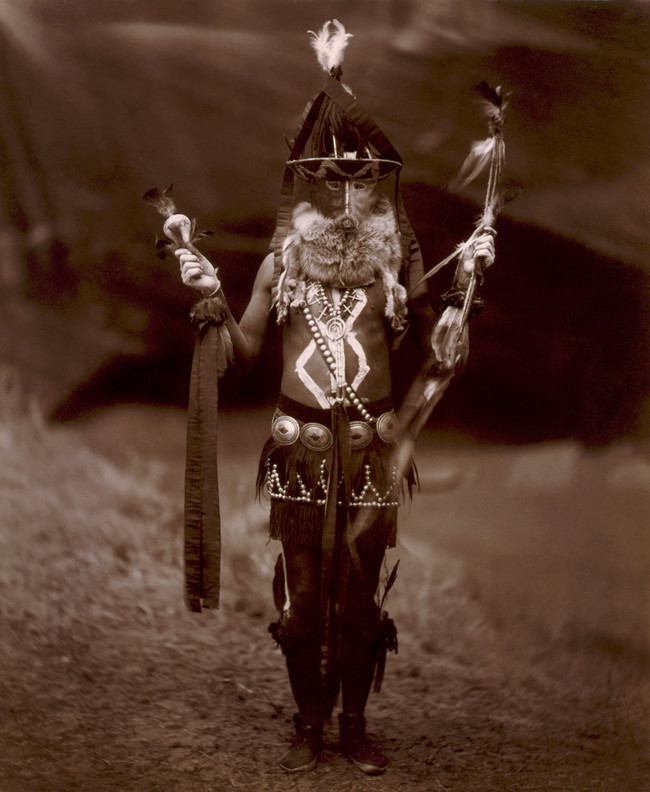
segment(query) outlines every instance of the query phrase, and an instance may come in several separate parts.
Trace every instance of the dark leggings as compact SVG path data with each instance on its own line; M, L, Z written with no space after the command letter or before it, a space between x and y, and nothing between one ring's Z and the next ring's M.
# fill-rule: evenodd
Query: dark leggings
M320 691L320 607L321 551L320 546L285 543L283 545L287 585L290 601L290 611L284 622L289 631L300 638L298 651L287 654L287 663L293 694L301 714L317 718L321 710ZM350 568L346 600L341 626L341 683L343 712L350 715L363 715L372 681L376 644L372 639L379 615L375 599L384 553L383 548L359 551L361 572L353 563Z

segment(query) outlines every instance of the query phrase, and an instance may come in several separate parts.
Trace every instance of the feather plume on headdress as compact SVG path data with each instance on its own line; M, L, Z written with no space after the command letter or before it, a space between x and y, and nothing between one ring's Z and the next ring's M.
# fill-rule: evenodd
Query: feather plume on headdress
M316 157L323 156L336 156L338 151L356 151L359 155L365 143L360 137L357 128L350 120L337 102L326 96L323 101L313 128L311 139L311 155ZM327 74L340 82L342 75L342 64L348 41L352 36L338 20L326 21L318 32L310 31L311 45L316 54L318 63ZM353 97L353 93L349 87L341 83L344 90Z
M325 72L334 76L340 70L348 40L353 35L346 32L345 28L337 19L325 23L319 32L308 31L312 37L311 44L316 53L318 61ZM330 31L330 24L334 29Z

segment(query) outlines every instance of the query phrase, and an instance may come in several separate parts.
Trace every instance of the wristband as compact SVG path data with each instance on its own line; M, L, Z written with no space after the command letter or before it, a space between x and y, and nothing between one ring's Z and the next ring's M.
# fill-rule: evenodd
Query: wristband
M190 320L197 324L202 325L208 322L212 323L218 326L223 324L227 317L227 313L222 301L218 296L213 296L209 295L200 300L193 307L190 313Z
M460 287L453 287L446 292L441 297L443 307L449 307L464 308L467 290ZM470 307L469 318L473 318L479 315L483 309L485 304L483 299L479 295L475 293Z

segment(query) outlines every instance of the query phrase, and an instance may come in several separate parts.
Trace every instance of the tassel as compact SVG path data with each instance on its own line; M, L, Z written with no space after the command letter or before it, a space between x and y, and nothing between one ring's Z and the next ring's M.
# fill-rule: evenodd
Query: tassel
M323 524L324 508L312 505L274 500L271 502L270 519L270 535L272 539L310 545L316 545L320 543Z

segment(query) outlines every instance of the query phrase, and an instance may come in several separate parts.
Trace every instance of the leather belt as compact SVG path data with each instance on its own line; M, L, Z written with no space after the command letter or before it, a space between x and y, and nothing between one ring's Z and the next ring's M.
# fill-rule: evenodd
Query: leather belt
M271 435L276 442L281 445L291 445L299 440L310 450L323 452L329 450L334 442L331 429L325 425L315 422L304 422L276 409L271 426ZM359 450L368 446L372 442L374 431L384 443L391 443L395 441L397 434L397 419L394 411L390 410L379 415L376 419L376 427L365 421L351 421L349 425L349 437L352 450Z

